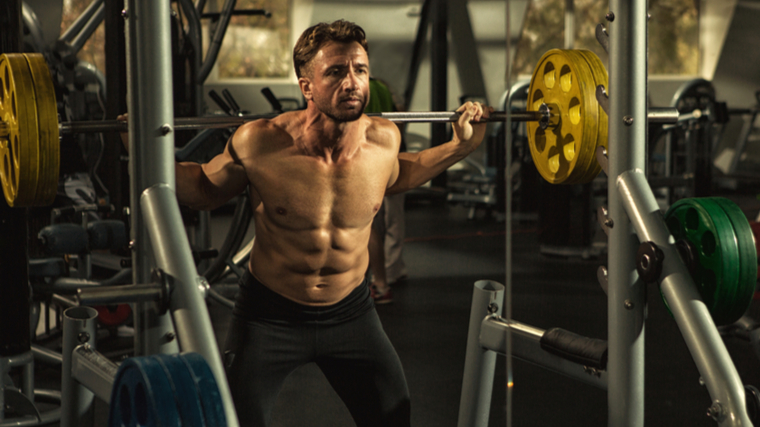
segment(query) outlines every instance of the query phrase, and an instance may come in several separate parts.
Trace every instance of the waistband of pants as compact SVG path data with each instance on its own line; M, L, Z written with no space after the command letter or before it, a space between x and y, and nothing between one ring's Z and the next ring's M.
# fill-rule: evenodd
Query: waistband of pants
M326 306L310 306L297 303L271 290L258 280L247 269L239 282L239 291L232 314L246 320L292 321L297 322L331 321L336 322L346 321L358 317L374 308L374 303L370 295L368 281L368 277L348 295L340 301L334 304Z

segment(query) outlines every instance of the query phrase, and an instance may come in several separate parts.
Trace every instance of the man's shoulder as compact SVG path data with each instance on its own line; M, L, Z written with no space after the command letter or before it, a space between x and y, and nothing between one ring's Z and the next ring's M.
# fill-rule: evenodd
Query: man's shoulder
M379 144L386 145L397 148L400 141L400 133L397 126L393 122L380 117L375 116L371 117L367 117L370 121L370 122L367 128L367 137L370 142L374 142Z
M259 146L263 144L270 146L279 142L283 142L292 141L291 134L288 129L291 121L296 117L290 113L285 113L272 119L263 119L247 122L238 128L233 141L237 144L243 144L249 146Z

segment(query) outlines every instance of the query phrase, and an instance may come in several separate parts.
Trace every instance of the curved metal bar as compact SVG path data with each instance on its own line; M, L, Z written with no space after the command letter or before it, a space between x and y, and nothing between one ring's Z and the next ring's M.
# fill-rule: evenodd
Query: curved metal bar
M74 38L71 42L72 54L75 55L79 52L87 41L96 30L104 19L105 13L105 5L101 2L93 15L86 23L82 29Z
M75 38L96 12L103 3L103 0L94 0L70 26L66 30L59 38L59 41L70 43Z
M221 45L223 39L229 24L229 22L236 4L236 0L226 0L218 23L216 31L207 52L207 55L196 77L196 83L201 84L205 81L214 65L218 56Z

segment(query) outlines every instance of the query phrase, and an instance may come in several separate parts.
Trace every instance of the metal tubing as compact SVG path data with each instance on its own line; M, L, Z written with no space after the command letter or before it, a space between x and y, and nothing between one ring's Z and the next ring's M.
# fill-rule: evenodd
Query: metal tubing
M78 290L76 298L79 305L86 306L148 302L159 302L164 298L165 292L164 286L160 284L143 284L141 285L129 285L104 287Z
M481 327L482 319L492 313L497 315L501 314L504 298L504 286L494 281L481 280L474 283L471 306L465 363L458 421L458 427L487 427L489 418L497 353L483 348L480 343ZM495 310L488 309L493 303L495 306Z
M170 1L140 0L127 0L127 68L129 125L131 236L133 244L133 283L150 283L153 258L144 218L141 214L140 197L144 190L158 183L175 187L174 160L174 138L173 125L174 121L171 38L170 30L171 10ZM175 335L169 314L160 315L152 303L141 303L134 306L135 334L135 356L159 353L175 353L180 350L175 340L169 338Z
M674 124L678 122L680 118L679 112L677 108L667 107L651 107L648 109L647 116L648 122L651 124Z
M663 252L664 257L660 288L663 293L713 401L719 403L726 417L718 422L722 426L745 426L752 425L747 414L744 388L740 377L707 308L703 302L687 268L683 263L644 173L640 171L629 171L620 175L617 187L620 192L627 212L642 242L650 241L655 243Z
M606 390L608 376L606 371L595 371L588 369L583 366L547 352L540 348L540 340L545 331L513 320L509 321L503 318L495 316L490 316L483 319L480 331L480 344L483 348L491 350L500 354L506 354L506 335L508 331L512 333L512 350L511 355L515 358L534 364L551 371L561 374L590 385Z
M234 9L237 2L237 0L226 0L223 7L220 17L216 24L217 26L211 42L207 51L206 57L199 71L197 69L196 84L203 84L207 78L217 59L221 45L230 21Z
M63 359L61 354L52 350L50 350L38 344L32 344L31 349L35 359L41 362L51 364L61 364Z
M229 426L237 426L237 418L225 374L209 314L200 288L205 288L203 278L198 275L191 252L174 190L165 184L159 184L145 190L140 200L142 211L157 265L173 280L173 289L170 304L170 309L176 328L179 344L183 352L197 352L205 358L215 376L222 397Z
M270 119L277 117L276 113L232 116L178 117L174 119L173 129L177 131L230 128L239 126L247 122L259 119ZM370 117L381 117L396 123L447 123L457 121L461 114L450 111L439 111L417 112L392 112L366 113ZM59 133L72 133L127 132L129 127L127 122L115 120L104 120L102 121L79 121L63 122L59 124ZM679 115L677 109L668 107L661 107L649 112L648 119L651 123L672 124L679 122ZM540 121L544 119L549 119L549 115L540 111L512 111L510 115L510 121ZM480 122L505 122L507 113L503 111L495 111L487 118L483 118Z
M81 384L85 386L107 404L109 404L114 381L119 367L114 363L96 351L88 344L84 344L76 347L73 353L72 368L72 377Z
M69 42L76 37L85 25L97 11L98 9L104 2L103 0L93 0L92 2L66 30L59 38L60 41Z
M259 119L269 119L277 117L277 113L236 116L176 117L172 128L176 131L185 130L194 130L237 127L247 122ZM368 113L367 116L384 118L397 123L445 123L457 121L461 114L451 111L433 111L429 112L392 112ZM101 121L76 121L60 123L59 128L60 133L92 133L113 131L118 132L127 132L130 126L127 122L115 120L105 120ZM518 111L510 113L512 121L539 121L544 115L537 111ZM506 120L506 112L493 112L489 118L482 120L486 122L502 122Z
M609 38L609 124L608 215L615 225L609 230L608 275L608 348L609 352L608 425L616 427L644 427L645 323L646 286L638 277L635 266L637 241L616 187L617 177L623 172L635 169L646 170L647 119L647 0L610 0Z
M94 396L92 392L72 378L72 369L73 351L78 345L88 342L94 347L95 343L97 311L89 307L73 307L64 311L63 319L62 357L63 355L61 392L62 398L61 407L62 411L61 422L61 427L69 427L92 426L94 421L93 414L91 410Z
M105 15L105 4L101 2L94 14L87 22L80 32L77 34L71 42L72 53L76 54L81 50L86 42L97 29L103 20Z

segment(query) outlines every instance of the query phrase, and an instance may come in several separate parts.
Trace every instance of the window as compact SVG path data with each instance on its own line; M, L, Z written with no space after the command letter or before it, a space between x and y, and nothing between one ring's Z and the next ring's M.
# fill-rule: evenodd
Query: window
M90 37L79 52L77 58L93 65L102 72L105 73L105 55L104 51L105 39L105 28L102 22ZM90 4L93 0L64 0L61 27L61 35L71 25Z
M699 74L699 37L698 10L693 0L649 0L649 9L651 17L648 27L648 74L693 75ZM543 54L551 48L563 48L565 36L565 0L531 0L526 14L522 36L518 44L513 67L513 75L531 75L536 64ZM575 22L574 47L588 49L596 53L604 63L608 63L608 56L595 39L595 28L600 23L606 23L604 18L608 10L608 3L591 0L574 0Z
M291 1L275 0L238 0L235 10L264 9L272 14L269 18L260 15L252 16L233 16L223 40L217 61L219 79L234 78L284 78L289 76L292 66L290 11ZM210 42L209 34L213 34L214 26L210 19L203 19L205 37L203 49L207 49ZM210 0L203 12L220 12L223 6L224 0Z

